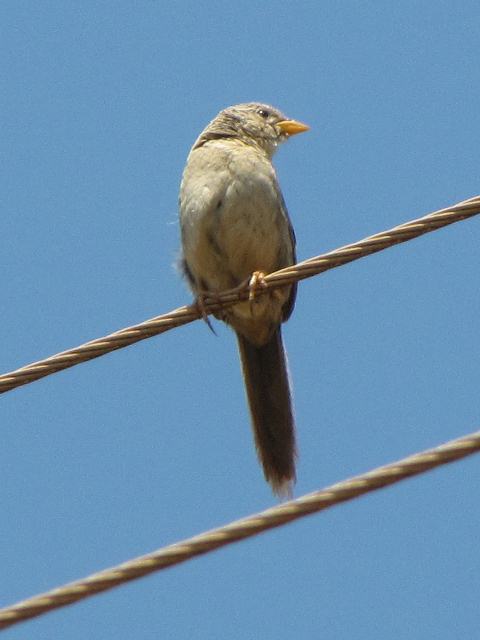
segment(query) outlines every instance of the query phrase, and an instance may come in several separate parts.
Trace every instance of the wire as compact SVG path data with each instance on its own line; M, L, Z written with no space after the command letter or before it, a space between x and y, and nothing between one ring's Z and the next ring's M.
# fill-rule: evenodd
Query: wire
M399 461L351 478L312 493L183 541L159 549L149 554L139 557L44 593L0 610L0 630L15 624L108 590L127 582L186 561L219 548L286 524L304 516L318 512L403 480L480 451L480 430L429 450L409 456Z
M289 267L267 275L265 279L266 286L258 289L258 295L263 295L268 290L307 278L406 241L448 225L480 214L480 195L435 212L327 253L309 259ZM0 394L83 362L87 361L198 319L202 314L196 305L181 307L170 312L124 329L4 374L0 376ZM218 295L215 299L207 298L203 301L204 310L209 313L247 298L249 291L247 281L241 287Z

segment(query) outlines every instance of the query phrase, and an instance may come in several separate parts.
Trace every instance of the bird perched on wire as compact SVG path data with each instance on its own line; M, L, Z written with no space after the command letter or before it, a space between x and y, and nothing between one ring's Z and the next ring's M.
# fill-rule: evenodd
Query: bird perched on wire
M188 157L180 188L180 219L184 272L200 306L202 299L236 287L250 278L250 299L218 312L216 317L228 323L236 332L257 450L266 479L278 496L290 495L295 476L295 429L288 372L280 325L290 317L295 303L296 285L291 285L256 296L266 274L291 265L296 261L294 233L272 163L272 157L279 144L295 134L308 130L309 126L288 118L275 108L259 103L245 103L224 109L208 125L195 142Z

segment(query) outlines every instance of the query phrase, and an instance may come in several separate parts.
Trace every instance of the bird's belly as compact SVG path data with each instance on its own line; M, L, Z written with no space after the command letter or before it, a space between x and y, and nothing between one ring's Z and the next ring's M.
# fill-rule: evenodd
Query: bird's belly
M227 191L224 204L216 209L214 214L204 218L197 245L203 249L197 253L197 267L201 261L202 287L211 292L219 292L235 287L249 279L254 272L269 273L291 263L293 250L287 220L277 203L265 197L265 193L259 193L252 189L246 194L233 183ZM290 293L290 286L258 297L252 302L242 302L226 310L221 317L256 344L260 345L266 343L275 327L281 322L282 308Z
M225 258L224 263L230 275L240 283L254 271L270 272L276 269L278 265L278 258L282 243L279 229L282 225L275 207L269 207L259 198L251 197L248 202L232 203L219 217L217 236L218 245Z
M286 219L274 198L274 194L250 181L240 183L232 181L220 202L198 221L195 258L199 272L211 291L221 291L238 285L256 271L270 272L284 266L282 256L289 252L284 243L291 243Z

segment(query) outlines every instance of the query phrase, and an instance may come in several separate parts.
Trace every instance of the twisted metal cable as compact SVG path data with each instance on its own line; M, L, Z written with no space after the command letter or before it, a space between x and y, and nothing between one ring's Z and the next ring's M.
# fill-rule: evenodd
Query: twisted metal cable
M258 291L259 296L270 289L289 284L315 275L406 241L448 225L480 214L480 195L452 206L432 213L324 254L308 259L297 264L267 275L265 279L266 286ZM196 305L179 307L172 311L68 350L4 374L0 376L0 394L77 364L87 361L198 319L202 314ZM205 312L211 313L223 307L248 298L248 281L243 286L204 300Z
M139 578L260 533L360 496L422 473L441 465L455 461L480 451L480 430L429 450L409 456L399 461L343 481L312 493L183 541L162 548L153 552L36 596L0 610L0 630L18 623L111 589L129 581Z

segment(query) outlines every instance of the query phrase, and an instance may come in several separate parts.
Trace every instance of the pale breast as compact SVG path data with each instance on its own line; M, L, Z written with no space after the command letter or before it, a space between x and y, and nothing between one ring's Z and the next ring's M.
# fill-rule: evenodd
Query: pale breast
M214 291L219 291L238 285L255 271L271 272L292 262L293 252L289 225L273 167L269 158L243 143L223 141L213 141L191 153L183 176L180 194L180 214L184 255L190 270L201 287Z

